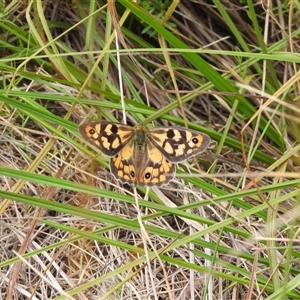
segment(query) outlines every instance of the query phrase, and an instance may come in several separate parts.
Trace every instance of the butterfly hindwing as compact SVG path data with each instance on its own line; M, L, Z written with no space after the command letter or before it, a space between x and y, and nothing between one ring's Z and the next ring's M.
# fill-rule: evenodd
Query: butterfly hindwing
M140 185L151 186L161 186L167 183L173 179L175 174L175 170L176 168L174 164L167 160L167 159L161 152L157 147L150 142L147 146L147 156L144 157L148 159L146 159L143 164L139 176L138 180Z
M134 184L138 183L137 182L137 172L134 160L134 143L135 142L131 141L123 147L115 156L111 158L110 163L110 169L112 174L119 180L123 183Z

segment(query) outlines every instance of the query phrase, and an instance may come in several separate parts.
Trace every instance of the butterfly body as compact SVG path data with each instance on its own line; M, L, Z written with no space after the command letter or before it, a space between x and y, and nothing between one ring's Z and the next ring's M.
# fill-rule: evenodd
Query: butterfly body
M205 134L179 127L167 127L155 128L147 130L142 124L137 125L134 127L122 124L107 122L91 122L80 126L79 131L84 138L102 152L107 155L112 157L110 161L110 169L112 174L123 183L145 186L161 186L173 179L175 171L175 164L204 151L210 143L210 138Z

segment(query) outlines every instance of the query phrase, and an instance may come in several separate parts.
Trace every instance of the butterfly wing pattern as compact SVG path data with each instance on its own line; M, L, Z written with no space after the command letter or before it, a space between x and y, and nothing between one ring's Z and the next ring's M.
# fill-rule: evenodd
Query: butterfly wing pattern
M93 122L84 124L79 127L79 131L84 138L87 141L105 154L112 157L110 161L110 169L115 178L122 182L134 185L149 186L161 186L167 183L173 179L176 168L174 164L185 160L204 151L210 145L210 139L207 135L191 130L180 127L167 127L155 128L148 130L141 124L134 127L117 123L107 122Z

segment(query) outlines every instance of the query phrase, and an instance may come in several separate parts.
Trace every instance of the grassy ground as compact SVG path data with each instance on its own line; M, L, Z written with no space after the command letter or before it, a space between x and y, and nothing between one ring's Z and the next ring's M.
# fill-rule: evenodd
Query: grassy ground
M239 1L164 1L140 1L136 4L129 1L72 1L13 1L2 7L0 23L1 33L0 162L1 188L0 299L296 299L300 299L299 281L299 172L299 90L299 2L271 2ZM204 153L178 165L175 180L161 188L130 187L119 183L109 172L109 158L89 146L78 133L78 125L85 122L103 120L132 124L144 123L147 127L181 125L211 136L212 142Z

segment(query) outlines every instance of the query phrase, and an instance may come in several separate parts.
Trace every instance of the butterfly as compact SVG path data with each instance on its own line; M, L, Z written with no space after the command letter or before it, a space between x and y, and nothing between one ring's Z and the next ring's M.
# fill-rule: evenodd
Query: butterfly
M174 178L176 168L174 164L181 162L204 151L209 145L211 140L208 135L192 130L175 126L146 129L144 125L140 124L133 127L128 125L106 121L102 122L91 122L83 124L79 126L79 131L84 139L103 153L110 157L110 170L114 177L121 182L132 185L149 186L161 186L166 184Z

